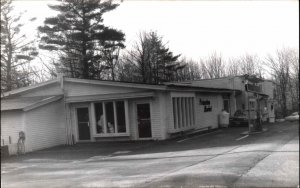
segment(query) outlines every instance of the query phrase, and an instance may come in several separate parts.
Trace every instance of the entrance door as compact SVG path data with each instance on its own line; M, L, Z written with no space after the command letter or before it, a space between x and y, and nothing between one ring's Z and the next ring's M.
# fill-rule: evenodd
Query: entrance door
M145 103L143 104L137 104L137 112L138 126L139 138L150 138L152 137L151 128L150 108L150 104L149 103Z
M89 112L88 107L84 107L80 108L77 108L77 116L78 132L79 140L90 140L90 129L89 116Z

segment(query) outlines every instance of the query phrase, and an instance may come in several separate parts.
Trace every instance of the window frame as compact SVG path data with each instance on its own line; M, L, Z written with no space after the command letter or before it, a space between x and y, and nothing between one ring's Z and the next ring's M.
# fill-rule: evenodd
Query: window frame
M193 96L188 95L186 96L173 96L171 97L172 107L172 111L173 119L172 117L173 122L173 126L172 126L170 131L172 132L176 132L185 130L190 129L196 126L195 117L196 110L195 107L195 97Z
M92 102L92 106L93 106L92 110L94 126L93 127L93 137L112 137L117 136L115 137L122 136L130 136L129 131L129 115L128 100L124 100L120 99L121 100L114 100L96 101ZM125 119L126 132L120 132L119 134L117 127L118 129L118 127L117 115L116 102L121 101L125 102L124 103L124 107ZM108 133L107 126L107 122L106 113L105 104L110 102L113 102L114 120L115 121L114 126L115 132L113 133ZM95 114L96 110L95 109L95 104L98 103L102 103L103 112L104 122L104 133L97 133L97 122Z

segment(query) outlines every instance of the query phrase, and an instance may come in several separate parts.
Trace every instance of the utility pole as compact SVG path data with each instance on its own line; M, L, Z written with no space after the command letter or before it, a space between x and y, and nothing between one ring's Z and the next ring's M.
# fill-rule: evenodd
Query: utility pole
M247 94L246 99L247 97L247 104L248 118L248 133L249 135L251 131L251 127L250 114L250 107L249 96L249 92L247 87L246 89L247 86L248 88L247 84L248 84L248 80L246 78L245 83L245 88Z

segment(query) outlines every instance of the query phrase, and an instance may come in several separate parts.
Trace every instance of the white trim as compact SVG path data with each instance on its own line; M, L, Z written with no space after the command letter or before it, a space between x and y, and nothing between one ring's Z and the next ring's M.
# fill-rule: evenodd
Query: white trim
M113 102L113 106L114 118L114 133L115 133L119 132L117 130L118 126L117 117L116 102L115 100L113 101L111 102Z
M95 115L94 111L95 113L94 104L92 101L89 106L90 110L89 111L89 116L90 120L89 118L90 126L90 130L91 140L94 141L95 141L95 138L91 136L96 132L94 132L96 127L96 120Z
M127 132L130 136L129 123L129 117L130 119L129 113L129 109L128 100L124 100L124 103L125 107L124 105L125 109L125 116L126 130L126 134Z
M95 80L81 79L69 78L65 78L64 81L69 82L78 83L89 84L102 85L115 86L122 87L137 88L146 89L163 90L167 90L167 86L163 85L154 85L146 84L140 83L142 84L136 83L125 82L107 81Z
M103 118L104 123L103 127L104 125L104 133L98 133L101 134L107 134L107 124L106 111L105 106L106 102L103 101L102 104L103 112L103 116L104 120Z
M23 107L23 111L29 111L42 106L52 102L54 102L63 98L63 96L54 96L44 99L41 100L36 103L33 104L24 108Z
M66 97L65 103L83 102L102 101L107 100L120 100L136 98L141 98L152 97L154 96L154 92L132 92L128 93L124 93L112 94L92 95L76 96L74 96Z
M60 78L58 78L44 82L40 83L30 86L17 89L3 93L3 96L2 94L1 98L10 96L18 94L25 92L41 87L55 83L60 83Z
M119 137L130 136L130 134L128 133L102 133L100 134L93 134L93 137Z
M195 97L195 93L193 92L171 92L171 98L176 97Z

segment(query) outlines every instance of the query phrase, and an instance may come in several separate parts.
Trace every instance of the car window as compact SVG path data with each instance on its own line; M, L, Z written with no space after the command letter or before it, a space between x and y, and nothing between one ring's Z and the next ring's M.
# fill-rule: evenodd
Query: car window
M297 112L295 112L291 114L291 116L295 116L300 114Z

